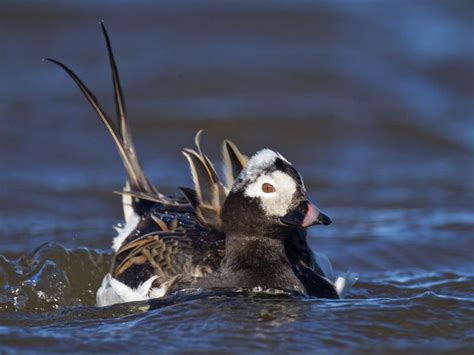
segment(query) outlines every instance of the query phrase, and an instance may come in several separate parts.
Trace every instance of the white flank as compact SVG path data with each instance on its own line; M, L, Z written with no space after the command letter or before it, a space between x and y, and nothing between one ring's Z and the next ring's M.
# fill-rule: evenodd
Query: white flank
M128 219L124 227L123 228L116 226L114 227L118 234L118 235L113 239L112 248L116 253L118 251L124 241L136 227L140 221L140 217L135 213L133 212L131 216Z
M133 207L132 205L133 201L132 200L132 196L128 194L123 194L122 197L122 203L125 222L127 223L134 213ZM127 180L126 184L123 189L124 192L130 192L130 186L128 181Z
M158 298L164 296L172 282L172 281L165 282L160 288L152 288L152 283L159 277L155 275L145 282L141 284L136 288L132 288L115 279L108 273L104 278L101 287L97 290L96 298L97 306L101 307L119 303L142 301L153 298Z
M159 288L152 288L149 293L149 297L150 299L155 298L160 298L166 295L166 294L168 290L175 280L175 278L174 278L170 280L162 283Z

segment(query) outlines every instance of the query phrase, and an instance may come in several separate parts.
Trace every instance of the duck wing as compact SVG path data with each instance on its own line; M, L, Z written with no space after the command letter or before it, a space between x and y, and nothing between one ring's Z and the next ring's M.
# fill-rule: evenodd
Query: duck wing
M129 235L115 255L112 265L111 277L132 288L136 288L147 282L150 278L154 277L152 287L156 288L166 285L167 289L178 283L181 288L188 286L196 279L216 271L220 267L220 263L225 253L224 235L208 229L197 221L192 214L184 213L171 213L155 207L150 214L144 217L133 231Z
M188 160L194 185L194 190L183 188L183 192L193 207L199 219L205 224L218 230L222 230L222 223L220 217L220 212L226 198L228 192L224 187L219 178L211 161L202 151L200 142L201 138L202 130L196 134L195 140L197 151L192 149L184 149L182 152L186 159Z
M247 157L241 153L235 144L228 140L225 140L222 147L222 152L224 169L224 173L226 180L226 184L222 183L212 163L206 154L204 154L201 145L202 130L199 130L195 137L196 150L187 148L182 152L189 164L194 185L194 189L180 187L181 190L189 202L193 207L199 219L211 228L222 231L222 222L220 216L222 208L228 193L235 179L248 161Z
M293 270L295 274L305 287L307 293L311 296L319 298L334 299L338 299L339 297L336 287L332 282L319 273L313 269L304 265L301 261L293 266Z

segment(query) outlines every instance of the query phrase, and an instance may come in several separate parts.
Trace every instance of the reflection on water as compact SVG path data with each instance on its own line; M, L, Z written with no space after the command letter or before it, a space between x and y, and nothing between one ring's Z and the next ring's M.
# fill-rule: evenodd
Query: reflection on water
M299 1L200 3L134 2L20 3L7 1L0 4L0 77L0 180L0 351L33 350L46 346L51 351L115 351L121 348L148 351L158 345L161 351L284 351L381 350L472 351L473 286L474 178L474 108L472 101L474 90L472 1L344 3ZM190 145L197 129L205 128L204 143L212 158L218 159L222 139L231 137L247 155L265 146L279 150L298 167L314 200L335 219L330 227L310 230L312 248L329 255L338 271L349 267L362 277L348 300L334 301L229 293L179 293L156 302L94 308L95 291L109 267L112 225L121 220L120 198L110 192L123 186L124 174L112 143L70 80L58 69L40 62L42 57L54 57L72 65L112 113L112 91L104 45L97 23L101 18L107 22L121 71L133 133L148 176L166 193L175 193L175 186L190 185L186 164L178 151Z

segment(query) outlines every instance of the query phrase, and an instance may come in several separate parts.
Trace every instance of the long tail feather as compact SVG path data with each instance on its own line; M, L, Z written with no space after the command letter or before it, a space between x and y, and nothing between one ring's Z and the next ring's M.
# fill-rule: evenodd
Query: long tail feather
M98 100L91 91L71 69L64 64L56 60L48 58L47 60L61 67L72 78L100 118L113 138L118 150L126 171L129 184L128 189L148 197L152 196L157 201L164 203L176 203L173 200L159 193L146 177L137 156L135 147L132 138L126 116L126 108L118 71L111 44L107 31L103 22L101 22L101 28L105 39L111 68L114 91L114 96L117 115L117 124L108 116L101 106ZM144 200L151 200L147 198Z
M109 37L103 21L100 24L105 39L111 68L114 91L114 96L118 125L121 135L124 148L139 182L139 186L132 186L132 189L138 190L144 192L151 192L158 193L154 187L149 182L145 175L137 156L135 148L126 116L126 109L123 91L121 86L119 74L112 48L110 39Z
M106 44L111 69L114 91L114 96L118 125L121 134L123 146L138 180L138 186L131 186L132 189L144 192L159 194L158 192L146 177L137 156L135 148L126 116L126 109L123 91L121 86L119 74L112 48L110 39L103 21L100 23Z
M126 117L126 110L124 98L117 67L111 44L111 42L106 29L103 20L100 24L105 39L110 63L112 75L114 91L114 96L116 107L116 111L120 130L122 134L125 147L128 148L133 145L131 141L131 137L129 134L129 128L127 124Z
M88 88L72 70L64 64L56 60L47 57L46 60L59 66L72 78L100 118L113 138L126 169L130 182L134 189L139 185L139 180L128 157L126 150L122 142L122 138L120 132L118 132L112 120L102 108L99 102L93 93Z

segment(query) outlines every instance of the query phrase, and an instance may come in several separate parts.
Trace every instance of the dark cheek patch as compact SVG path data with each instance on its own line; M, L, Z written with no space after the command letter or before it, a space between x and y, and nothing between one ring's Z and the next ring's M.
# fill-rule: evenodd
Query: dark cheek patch
M295 193L294 194L290 204L290 208L294 208L299 205L302 200L306 200L307 199L306 195L303 190L301 186L298 185Z

